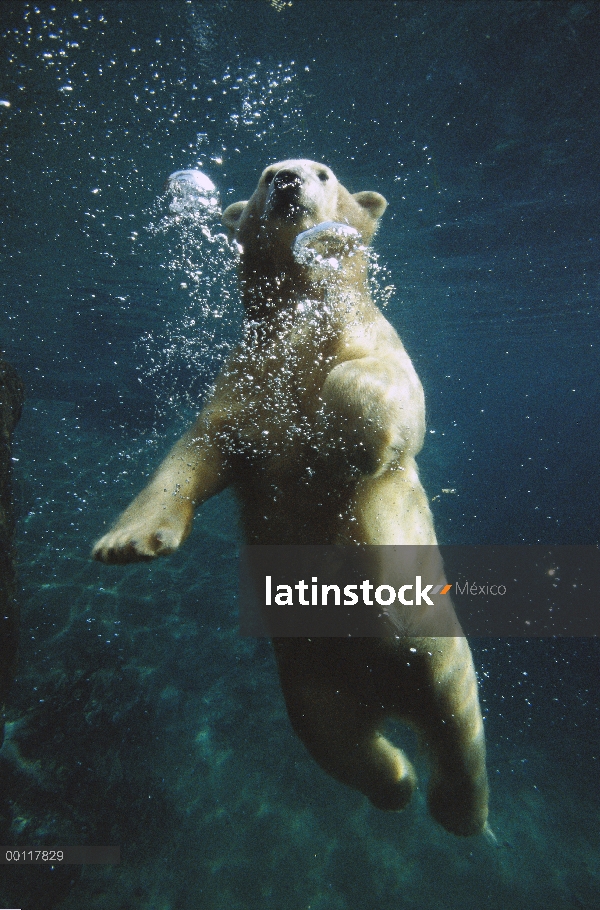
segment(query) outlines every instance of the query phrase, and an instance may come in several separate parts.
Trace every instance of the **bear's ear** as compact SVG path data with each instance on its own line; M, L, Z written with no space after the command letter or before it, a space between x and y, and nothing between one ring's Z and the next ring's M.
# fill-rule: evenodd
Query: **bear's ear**
M387 201L381 194L371 191L364 191L352 195L354 200L364 209L370 214L373 219L378 220L383 214L387 206Z
M222 222L229 232L231 237L233 237L241 219L244 210L247 204L247 201L241 201L229 205L222 214Z

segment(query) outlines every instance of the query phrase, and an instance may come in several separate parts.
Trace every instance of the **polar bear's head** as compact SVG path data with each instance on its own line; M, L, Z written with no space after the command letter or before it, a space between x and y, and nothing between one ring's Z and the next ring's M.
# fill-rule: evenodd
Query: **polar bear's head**
M349 193L339 182L329 167L306 159L293 159L269 165L263 172L250 200L232 204L223 213L223 223L245 252L260 252L264 255L270 251L280 255L290 251L297 235L323 222L335 222L348 225L358 230L365 242L369 242L387 205L386 200L377 192Z

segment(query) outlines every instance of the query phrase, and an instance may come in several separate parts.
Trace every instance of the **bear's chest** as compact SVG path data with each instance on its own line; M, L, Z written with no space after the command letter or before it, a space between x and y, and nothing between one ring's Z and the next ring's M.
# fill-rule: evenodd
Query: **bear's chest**
M251 350L239 358L228 378L227 405L220 417L220 440L222 452L230 462L243 459L246 464L256 466L263 473L296 473L317 444L317 413L320 402L320 393L331 366L331 359L324 347L317 344L294 345L288 338L280 338L257 350Z

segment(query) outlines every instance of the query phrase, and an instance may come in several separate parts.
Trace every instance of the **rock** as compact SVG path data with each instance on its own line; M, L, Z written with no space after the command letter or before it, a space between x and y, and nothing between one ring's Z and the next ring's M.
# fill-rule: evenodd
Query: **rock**
M0 746L4 736L4 704L15 673L17 656L19 617L18 605L15 598L16 588L14 537L14 521L11 482L12 465L11 458L11 435L20 417L24 396L23 384L12 366L0 359Z

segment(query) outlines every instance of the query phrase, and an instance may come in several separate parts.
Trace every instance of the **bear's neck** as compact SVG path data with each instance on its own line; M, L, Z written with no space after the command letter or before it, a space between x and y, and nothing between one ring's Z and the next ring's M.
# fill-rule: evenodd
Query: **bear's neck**
M336 298L346 301L351 298L368 303L372 306L368 284L368 268L365 256L355 255L351 264L346 263L337 271L326 272L298 264L291 256L287 261L271 262L266 266L261 256L253 257L247 253L240 258L239 278L242 301L247 315L254 320L270 319L277 313L295 308L299 302L306 299L335 302Z

